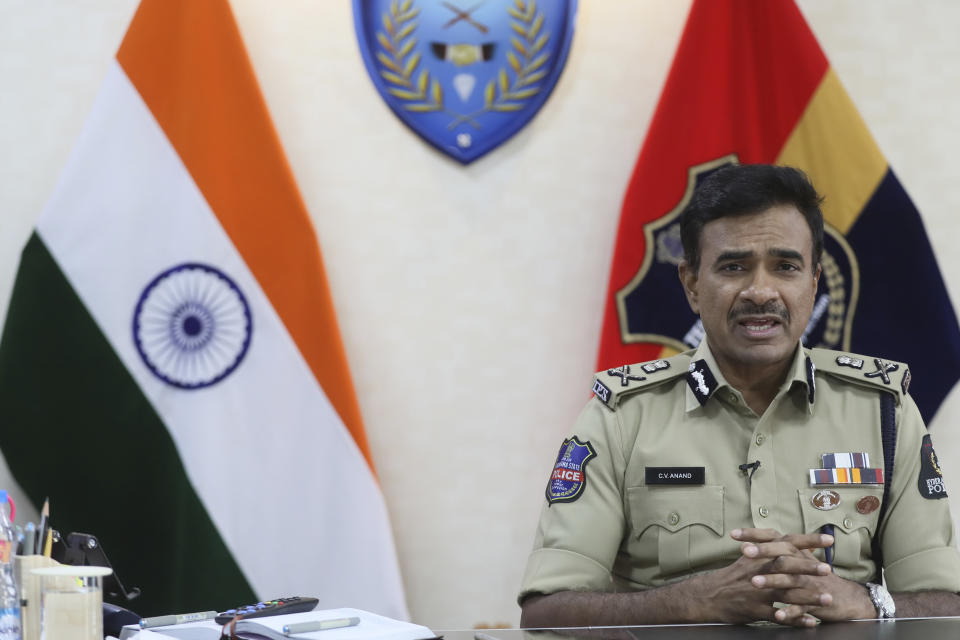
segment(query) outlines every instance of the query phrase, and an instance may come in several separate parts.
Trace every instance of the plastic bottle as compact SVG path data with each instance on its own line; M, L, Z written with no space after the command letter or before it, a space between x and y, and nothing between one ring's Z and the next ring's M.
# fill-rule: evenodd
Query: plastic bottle
M6 490L0 490L0 640L22 640L20 608L20 597L14 573L14 557L16 545L16 537L12 526L6 512L8 501L12 512L13 502L8 496Z

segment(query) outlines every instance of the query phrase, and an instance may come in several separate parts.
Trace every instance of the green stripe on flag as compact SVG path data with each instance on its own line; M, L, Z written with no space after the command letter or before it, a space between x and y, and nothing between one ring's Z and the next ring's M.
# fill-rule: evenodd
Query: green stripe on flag
M143 615L211 609L221 610L257 600L192 487L167 429L84 306L36 232L24 248L0 346L0 447L16 480L37 506L49 495L52 525L64 535L73 531L96 534L125 587L140 587L143 595L126 606ZM210 460L223 465L226 473L244 473L210 451ZM279 541L264 541L264 551ZM289 594L264 594L270 598Z

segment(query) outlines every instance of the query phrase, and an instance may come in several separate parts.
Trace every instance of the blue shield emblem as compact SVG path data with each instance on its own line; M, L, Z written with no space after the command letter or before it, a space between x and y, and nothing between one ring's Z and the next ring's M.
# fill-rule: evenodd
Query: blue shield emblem
M563 69L572 39L577 0L354 0L354 21L364 63L380 95L403 122L440 151L465 164L475 160L515 134L530 121L549 96Z
M563 441L551 477L546 489L546 497L549 504L560 502L572 502L579 498L586 485L586 463L597 455L590 442L581 442L575 437Z
M691 310L678 280L677 267L684 256L681 242L679 218L698 184L712 172L724 166L738 162L737 156L732 154L689 169L687 187L683 199L670 211L644 226L645 257L634 278L615 294L623 343L657 343L679 351L684 351L698 346L704 336L702 321ZM840 231L824 221L824 246L821 260L822 268L814 309L801 340L806 346L850 351L851 329L860 288L859 269L854 252Z

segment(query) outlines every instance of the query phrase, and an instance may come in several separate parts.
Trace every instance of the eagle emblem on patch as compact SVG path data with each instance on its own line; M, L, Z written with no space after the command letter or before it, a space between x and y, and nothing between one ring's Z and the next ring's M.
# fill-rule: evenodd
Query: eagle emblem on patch
M564 67L572 39L577 0L354 0L354 21L363 61L376 89L397 117L435 148L466 165L512 137L531 120L548 98Z
M586 470L587 463L597 455L594 449L589 441L581 442L576 435L569 439L565 439L560 449L556 462L546 489L546 497L549 505L560 502L572 502L578 499L582 493L587 483Z

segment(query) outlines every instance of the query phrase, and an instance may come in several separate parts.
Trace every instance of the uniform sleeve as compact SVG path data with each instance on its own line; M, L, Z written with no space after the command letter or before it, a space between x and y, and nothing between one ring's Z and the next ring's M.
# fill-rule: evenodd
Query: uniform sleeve
M938 464L925 425L912 399L905 395L902 402L889 506L881 534L884 563L884 577L890 592L933 590L960 592L960 555L957 551L953 524Z
M597 455L584 465L585 484L577 498L571 501L551 502L546 499L541 512L533 549L529 557L518 597L519 604L529 595L571 590L586 591L611 591L613 587L611 569L619 549L625 526L622 492L625 465L620 424L616 413L605 408L595 399L591 399L575 424L573 434L581 442L589 442Z

